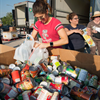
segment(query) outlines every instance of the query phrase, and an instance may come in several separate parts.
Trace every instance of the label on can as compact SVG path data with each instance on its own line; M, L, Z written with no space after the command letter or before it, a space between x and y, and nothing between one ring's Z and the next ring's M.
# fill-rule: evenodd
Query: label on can
M55 81L55 76L52 74L51 74L47 76L47 80Z
M6 93L4 94L8 93L8 92L11 88L11 86L7 84L3 83L4 86L2 91L0 93Z
M32 92L32 95L30 97L31 100L34 98L36 100L37 100L37 98L40 93L42 89L42 86L41 86L37 87L37 88L34 92L33 94Z
M21 73L21 81L25 80L25 79L30 77L30 74L28 70L22 70Z
M63 84L56 84L50 83L49 88L52 89L57 90L60 94L62 92Z
M30 97L32 93L30 92L32 91L25 91L22 93L23 99L24 100L30 100Z
M75 71L75 70L68 68L67 67L66 74L74 78L78 77L77 76L76 72Z
M79 74L78 79L80 82L84 82L86 79L88 72L86 70L82 69L81 69Z
M54 93L51 99L49 100L59 100L59 93L58 92L54 92Z
M18 88L24 90L29 90L33 88L35 86L33 86L31 81L30 78L28 78L22 82L19 83L15 86Z
M48 91L42 88L42 89L37 99L38 100L50 100L52 96L52 95L53 94Z
M92 75L91 80L90 78L88 86L93 86L91 87L97 88L97 81L98 77L96 75Z
M18 94L17 90L15 90L17 89L12 87L5 97L5 100L8 100L10 98L15 98Z

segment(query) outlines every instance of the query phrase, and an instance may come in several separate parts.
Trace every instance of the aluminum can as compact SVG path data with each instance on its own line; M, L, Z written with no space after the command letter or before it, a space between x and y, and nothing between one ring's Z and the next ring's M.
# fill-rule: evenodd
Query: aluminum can
M90 86L94 88L97 88L97 83L98 77L96 75L92 75L92 77L90 78L88 86Z
M12 87L9 91L4 98L6 99L4 100L7 100L11 98L15 98L18 94L17 90L13 85Z
M14 70L16 71L12 71L11 75L12 75L13 84L20 82L21 82L20 75L20 74L19 70Z
M82 89L75 86L71 89L70 94L75 100L95 100L95 94L91 94L90 92L90 94L85 92L86 91L82 91Z
M30 78L30 74L28 70L22 70L20 74L21 74L21 81L23 81L27 78Z
M24 100L30 100L30 97L32 93L29 89L29 91L25 91L22 93L23 99Z
M10 72L13 70L9 69L0 69L0 77L3 77L8 75L12 73Z
M11 86L7 84L0 82L0 93L4 93L4 94L8 93L8 92L11 88Z
M39 71L40 70L36 67L30 67L29 70L29 72L32 77L32 78L36 77Z
M26 79L22 82L16 84L16 88L22 90L29 90L35 87L35 82L32 78L28 78Z
M43 87L44 86L38 86L35 91L31 94L30 99L31 100L37 100L37 98L39 95Z

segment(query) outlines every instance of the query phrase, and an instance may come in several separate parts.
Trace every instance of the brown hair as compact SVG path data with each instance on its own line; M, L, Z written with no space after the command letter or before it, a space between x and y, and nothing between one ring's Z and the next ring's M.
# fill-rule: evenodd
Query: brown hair
M42 14L46 13L46 12L48 8L47 4L43 1L45 0L41 1L43 0L37 0L33 5L33 11L34 15L38 13Z
M69 16L68 14L66 18L69 22L70 24L70 19L71 21L76 14L77 16L77 14L73 12L69 14Z
M33 11L34 15L37 13L41 13L42 14L47 12L45 11L49 8L50 9L50 13L52 13L52 8L51 7L47 2L47 0L36 0L36 1L33 5Z

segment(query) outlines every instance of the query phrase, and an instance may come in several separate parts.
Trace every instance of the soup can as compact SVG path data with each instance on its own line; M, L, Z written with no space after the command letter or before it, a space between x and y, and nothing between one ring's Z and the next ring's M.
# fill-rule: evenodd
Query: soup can
M21 73L21 81L25 80L26 78L30 78L30 74L28 70L22 70Z
M36 77L39 71L40 70L36 67L30 67L29 70L29 72L32 77L32 78Z
M38 86L35 91L34 91L30 97L30 100L37 100L37 98L39 95L43 87L44 86Z
M23 99L24 100L30 100L30 97L32 93L29 89L29 91L25 91L22 93Z
M16 88L22 90L22 91L25 90L29 90L35 87L35 82L32 78L29 78L25 79L25 80L21 82L16 84Z
M54 92L53 95L50 100L59 100L59 93L58 92Z
M53 94L47 90L43 88L42 89L38 97L37 96L37 100L51 100L51 98Z
M86 91L82 91L82 89L75 86L71 89L70 94L75 100L95 100L95 94L90 94L92 93L88 94L90 93L86 93Z
M40 65L41 65L43 70L46 72L48 72L49 71L47 65L44 63L40 63Z
M20 78L20 74L19 70L14 70L16 71L12 71L11 75L12 75L13 84L20 82L21 82Z
M18 94L17 90L13 85L12 87L9 91L4 98L6 99L4 100L7 100L11 98L15 98Z
M11 88L11 86L7 84L0 82L0 93L4 93L4 94L8 93L8 92Z
M13 70L9 69L0 69L0 77L3 77L8 75L12 73L10 72Z
M96 75L92 75L92 77L90 78L88 86L90 86L94 88L97 88L97 83L98 77Z

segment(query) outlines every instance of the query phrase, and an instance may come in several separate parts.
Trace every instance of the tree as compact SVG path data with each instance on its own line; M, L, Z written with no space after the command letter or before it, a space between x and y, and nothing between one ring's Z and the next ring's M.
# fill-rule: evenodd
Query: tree
M7 15L2 18L3 25L12 25L12 13L10 12L6 14Z

